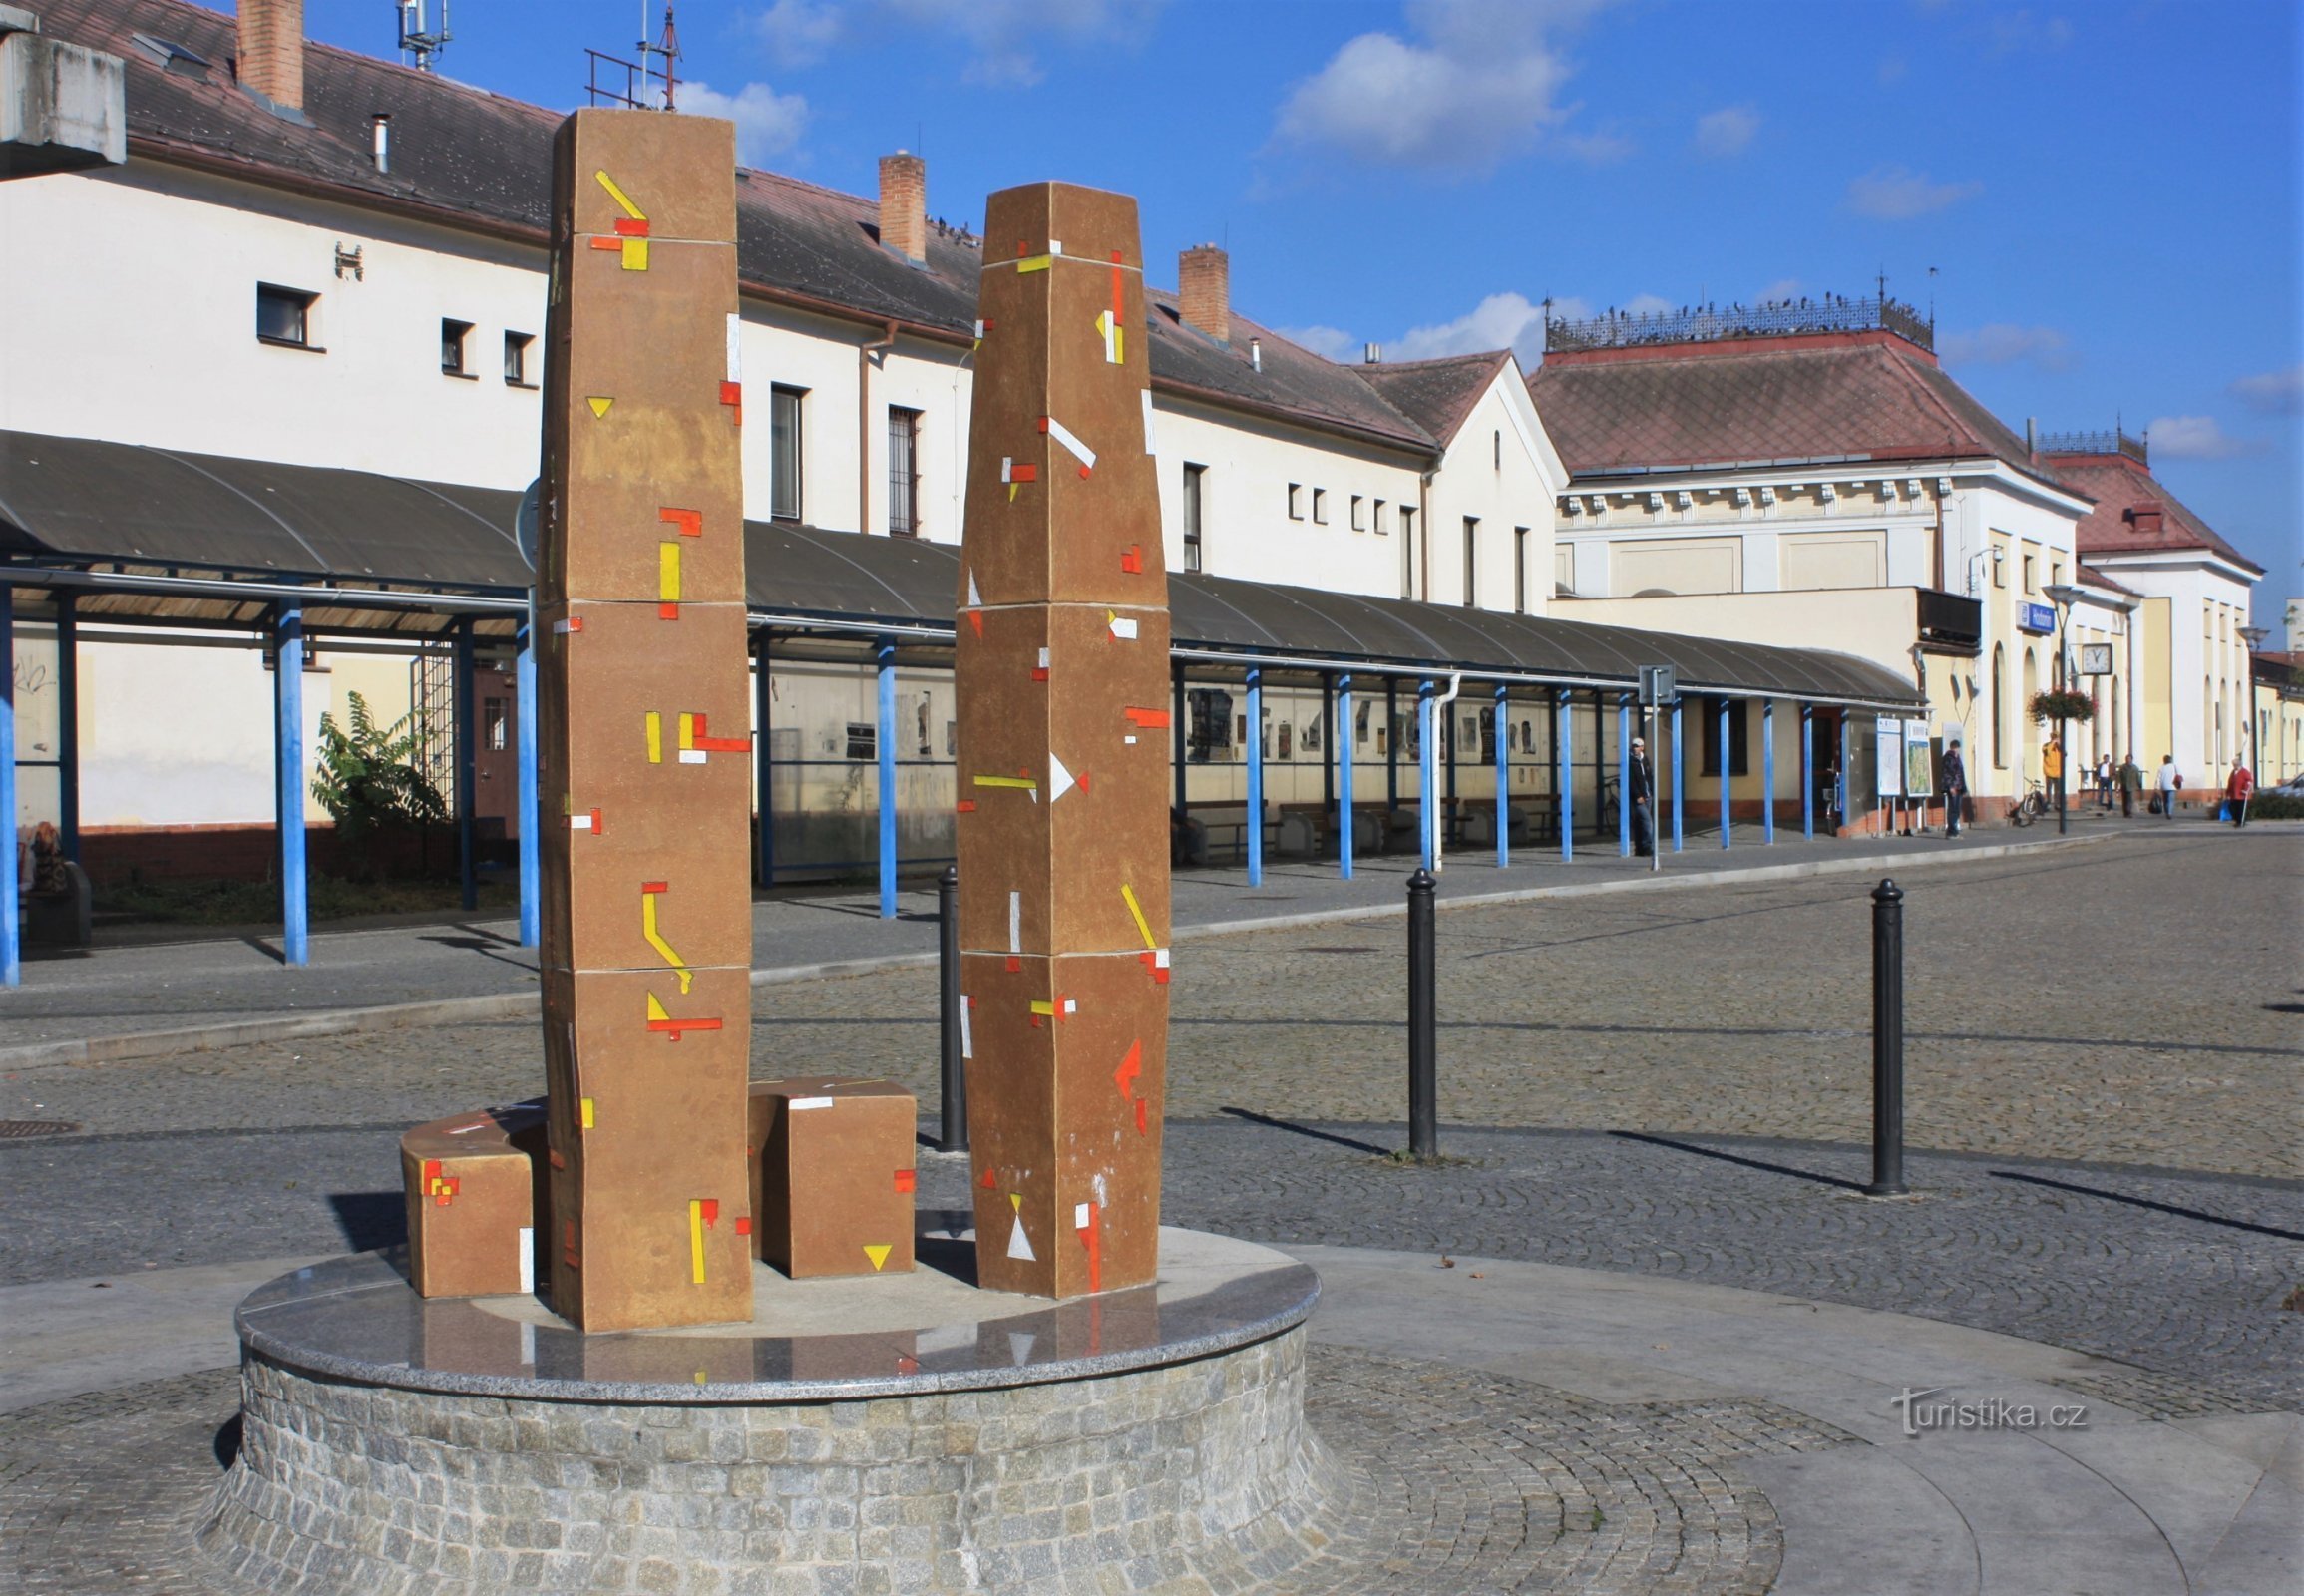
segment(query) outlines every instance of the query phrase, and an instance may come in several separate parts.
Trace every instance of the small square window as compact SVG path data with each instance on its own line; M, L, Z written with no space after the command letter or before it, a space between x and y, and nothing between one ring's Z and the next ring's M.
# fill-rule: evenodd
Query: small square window
M1364 506L1363 496L1353 494L1350 499L1350 524L1352 531L1365 531Z
M318 294L260 282L256 291L256 334L260 341L277 345L312 349L312 310Z
M535 340L534 335L508 331L504 340L504 379L507 384L518 387L536 387L530 373L529 366L531 350Z
M1290 483L1287 487L1287 512L1290 519L1303 520L1302 497L1302 488L1300 484Z
M507 699L495 696L484 697L484 711L483 715L485 748L489 751L498 752L507 750L509 734L508 727Z
M853 761L869 761L877 758L877 725L872 722L848 722L846 726L846 758Z
M1316 525L1327 525L1326 498L1326 489L1315 487L1312 492L1312 519Z
M441 369L444 374L469 378L476 375L467 369L466 353L469 336L473 329L472 323L447 318L443 318L441 325Z

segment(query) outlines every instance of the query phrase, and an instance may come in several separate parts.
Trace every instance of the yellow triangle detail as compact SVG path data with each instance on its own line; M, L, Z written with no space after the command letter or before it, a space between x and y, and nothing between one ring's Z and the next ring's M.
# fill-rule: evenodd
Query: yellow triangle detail
M1020 1216L1020 1209L1021 1199L1020 1194L1011 1193L1010 1198L1012 1210Z
M871 1261L876 1272L881 1270L892 1249L891 1244L880 1244L876 1245L866 1245L863 1249Z
M596 396L589 396L586 401L596 418L604 418L614 401L612 397Z
M654 995L651 993L646 995L647 1019L651 1021L665 1021L669 1019L668 1012Z

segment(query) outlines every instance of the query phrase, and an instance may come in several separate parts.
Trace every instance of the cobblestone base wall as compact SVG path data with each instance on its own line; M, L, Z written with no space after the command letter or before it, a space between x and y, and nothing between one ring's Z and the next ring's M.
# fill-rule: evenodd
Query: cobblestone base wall
M836 1403L734 1406L591 1405L429 1394L320 1380L251 1356L244 1367L241 1448L199 1533L200 1545L234 1574L266 1589L319 1593L641 1591L696 1596L901 1592L1236 1591L1288 1569L1326 1545L1323 1505L1339 1492L1337 1473L1303 1422L1305 1335L1301 1327L1266 1342L1196 1362L1079 1382Z

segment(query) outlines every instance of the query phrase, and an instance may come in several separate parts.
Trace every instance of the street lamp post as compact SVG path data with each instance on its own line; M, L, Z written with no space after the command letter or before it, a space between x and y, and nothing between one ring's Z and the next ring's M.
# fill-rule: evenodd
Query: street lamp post
M2050 584L2044 590L2057 608L2057 652L2055 685L2058 699L2056 746L2058 751L2057 802L2060 836L2067 832L2067 800L2070 754L2067 744L2067 717L2064 711L2064 695L2071 690L2072 673L2067 653L2066 634L2070 610L2086 595L2082 589L2069 584Z

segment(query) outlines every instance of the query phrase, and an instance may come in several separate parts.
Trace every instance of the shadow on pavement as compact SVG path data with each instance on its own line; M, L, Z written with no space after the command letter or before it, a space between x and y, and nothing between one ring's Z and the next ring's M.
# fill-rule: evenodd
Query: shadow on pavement
M1866 1190L1865 1183L1717 1150L1690 1143L1646 1133L1617 1130L1608 1132L1611 1137L1644 1143L1730 1163L1760 1171L1784 1175L1820 1184L1858 1192Z

